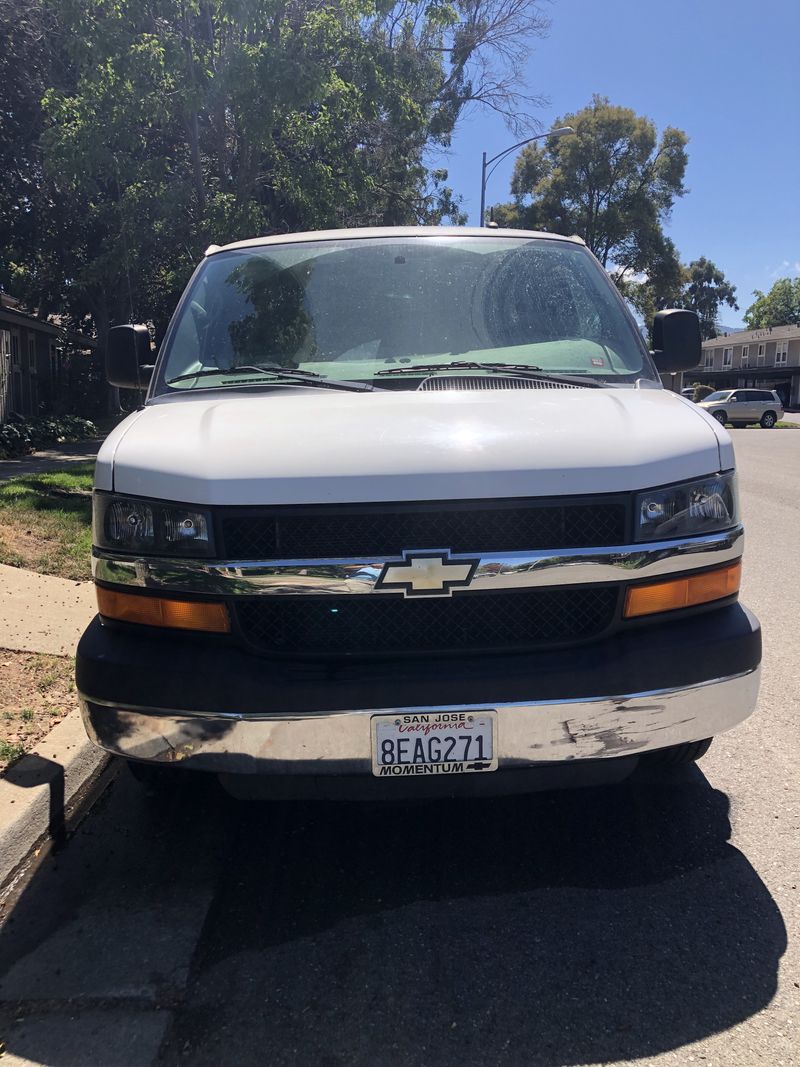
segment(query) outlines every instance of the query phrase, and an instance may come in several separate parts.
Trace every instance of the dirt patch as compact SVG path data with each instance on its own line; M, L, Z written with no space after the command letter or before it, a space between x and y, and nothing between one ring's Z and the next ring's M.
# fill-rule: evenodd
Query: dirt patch
M10 764L32 748L71 711L78 706L74 682L74 658L0 650L0 776Z

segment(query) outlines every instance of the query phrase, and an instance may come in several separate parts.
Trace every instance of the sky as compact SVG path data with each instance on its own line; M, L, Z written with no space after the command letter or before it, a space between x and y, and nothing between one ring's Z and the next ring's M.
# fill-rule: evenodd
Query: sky
M525 74L528 91L545 96L550 102L535 112L545 130L565 115L588 104L595 92L650 118L659 130L674 125L689 135L686 195L677 201L666 229L685 263L704 255L714 261L737 288L739 311L724 307L719 317L723 324L738 327L755 289L768 290L777 278L800 274L800 0L669 0L556 0L543 6L553 20L547 38L537 40ZM481 153L491 156L519 140L494 113L475 111L461 120L448 155L436 164L448 168L450 186L461 196L471 225L478 225ZM487 190L487 205L508 199L514 153L495 170Z

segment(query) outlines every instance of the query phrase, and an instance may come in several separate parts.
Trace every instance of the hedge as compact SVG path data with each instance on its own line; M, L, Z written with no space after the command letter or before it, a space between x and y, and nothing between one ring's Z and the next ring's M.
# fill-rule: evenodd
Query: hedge
M23 420L14 417L0 427L0 458L11 458L25 455L35 450L49 447L61 443L75 441L99 435L98 427L90 420L77 416L64 415L49 417L39 417Z

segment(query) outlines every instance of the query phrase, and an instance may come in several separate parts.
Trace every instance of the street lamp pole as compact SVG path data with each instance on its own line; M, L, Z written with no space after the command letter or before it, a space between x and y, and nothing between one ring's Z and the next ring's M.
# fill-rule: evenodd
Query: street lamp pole
M487 181L500 161L512 152L536 140L551 138L558 138L575 132L572 127L565 126L553 129L545 133L532 136L513 145L488 159L485 150L482 155L480 210L480 226L485 228L485 201Z

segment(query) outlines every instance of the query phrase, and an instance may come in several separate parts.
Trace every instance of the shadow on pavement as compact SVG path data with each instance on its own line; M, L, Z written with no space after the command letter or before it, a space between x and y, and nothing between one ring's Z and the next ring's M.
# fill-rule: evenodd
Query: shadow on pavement
M202 788L159 806L126 781L90 821L92 837L74 838L64 853L60 903L46 920L38 914L48 897L33 883L15 907L16 932L7 926L0 937L0 966L16 962L1 990L8 1001L8 981L36 990L38 974L56 958L42 948L77 910L147 906L154 914L184 899L189 913L193 888L208 884L208 899L199 910L190 948L177 943L171 956L186 952L186 971L142 988L140 1007L163 1010L159 1065L296 1064L585 1064L653 1056L731 1027L770 1003L787 937L780 913L754 869L730 843L729 802L695 767L669 772L641 772L623 786L491 800L415 804L237 803ZM148 975L171 950L163 932L154 956L145 919L117 930L113 943L88 939L83 969L101 966L102 953L116 952ZM26 1039L7 1038L8 1051L59 1067L70 1064L52 1018ZM85 993L85 1010L113 1011L95 989ZM27 992L15 1011L36 1012ZM154 1026L152 1011L142 1011L142 1026ZM87 866L98 876L80 879Z

